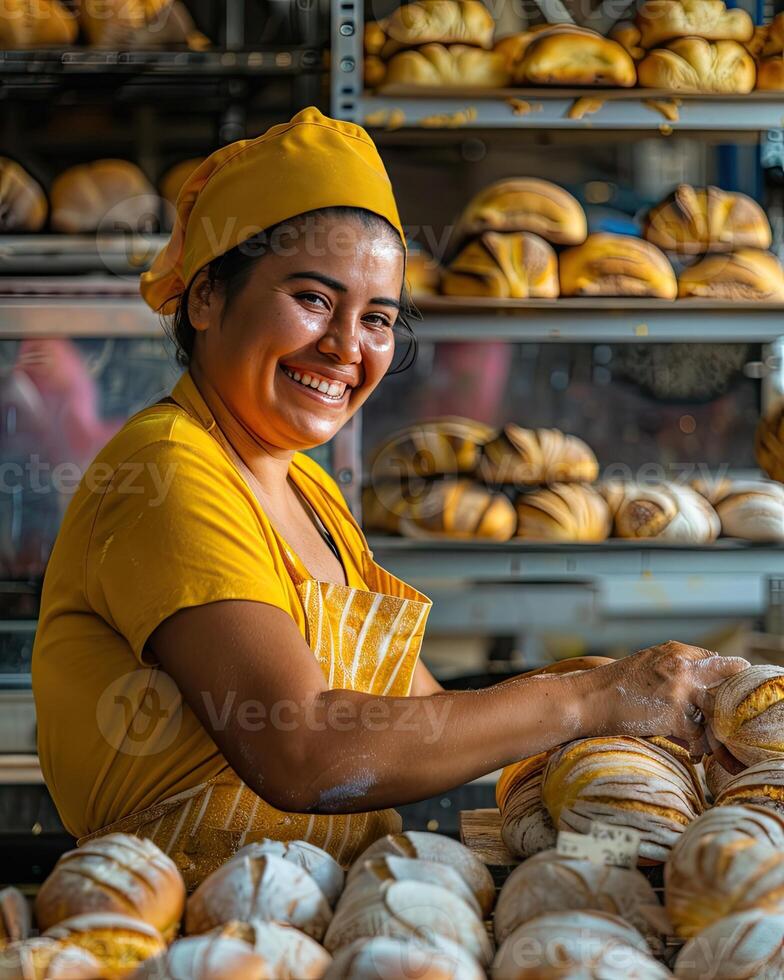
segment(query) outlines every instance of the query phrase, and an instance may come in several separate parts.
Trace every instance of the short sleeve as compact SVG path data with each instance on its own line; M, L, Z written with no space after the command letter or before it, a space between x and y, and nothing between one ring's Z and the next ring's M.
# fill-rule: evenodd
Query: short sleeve
M243 481L223 455L209 447L162 440L146 447L116 467L97 510L87 553L86 589L89 602L110 625L126 638L136 658L147 665L155 661L144 645L157 626L179 610L222 600L251 600L270 604L292 613L281 577L282 568Z

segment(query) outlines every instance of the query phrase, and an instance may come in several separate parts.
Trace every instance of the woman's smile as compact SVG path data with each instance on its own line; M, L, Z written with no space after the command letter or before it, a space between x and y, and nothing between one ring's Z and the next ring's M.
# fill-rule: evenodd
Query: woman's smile
M281 363L279 366L284 376L306 395L311 397L326 405L342 407L347 401L353 386L343 381L338 380L326 373L320 373L304 368L300 370Z

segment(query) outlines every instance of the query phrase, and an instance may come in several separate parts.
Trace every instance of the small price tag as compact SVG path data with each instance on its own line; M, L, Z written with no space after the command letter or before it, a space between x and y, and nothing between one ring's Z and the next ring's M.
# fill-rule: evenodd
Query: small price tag
M591 861L595 863L631 868L636 866L640 842L640 835L631 829L621 828L596 821L591 824L590 834L581 834L563 831L558 833L556 849L559 854Z

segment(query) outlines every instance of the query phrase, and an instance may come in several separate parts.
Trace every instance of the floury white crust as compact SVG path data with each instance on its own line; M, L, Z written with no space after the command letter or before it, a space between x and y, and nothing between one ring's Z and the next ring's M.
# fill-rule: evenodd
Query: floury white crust
M784 913L773 913L754 910L729 916L710 926L685 944L678 956L675 966L675 976L681 980L739 980L779 980L784 974Z
M717 795L716 806L724 806L734 804L752 805L770 808L777 811L784 816L784 759L779 758L764 761L752 766L725 782Z
M291 862L308 872L322 891L332 907L336 904L344 885L345 875L341 867L330 854L309 842L300 840L284 841L265 839L247 845L236 852L233 859L246 856L255 857L269 854Z
M502 788L499 781L497 797L501 814L501 836L508 849L514 855L523 858L554 847L556 843L557 833L550 816L542 800L542 782L548 754L542 753L505 770L502 780L508 784L503 787L503 799L500 795Z
M215 930L213 934L246 942L263 961L265 980L288 980L293 977L299 980L319 980L331 964L331 957L319 943L292 926L258 920L247 922L231 922Z
M365 940L359 940L344 948L336 955L331 968L322 980L376 980L381 977L397 980L424 978L428 980L485 980L486 975L475 959L457 945L441 937L433 936L427 943L383 936Z
M754 665L722 682L715 694L713 729L715 736L742 762L749 766L768 759L784 759L784 668L771 665Z
M219 936L199 936L182 939L176 942L162 955L149 960L133 973L131 980L218 980L272 980L281 976L267 971L265 960L255 952L247 943L237 939Z
M457 871L448 865L414 858L406 858L394 855L388 855L383 857L369 859L364 861L362 870L353 875L344 895L352 893L355 889L360 892L369 887L378 886L384 881L391 880L402 881L406 880L423 882L440 886L461 898L481 919L481 910L475 896L466 882Z

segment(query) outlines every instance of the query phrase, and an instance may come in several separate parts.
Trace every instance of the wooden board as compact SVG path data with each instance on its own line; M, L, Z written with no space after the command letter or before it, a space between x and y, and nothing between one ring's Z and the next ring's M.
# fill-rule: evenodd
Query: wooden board
M460 835L463 843L488 866L509 868L520 863L507 849L501 837L500 829L501 825L500 811L496 808L462 810L459 819Z

